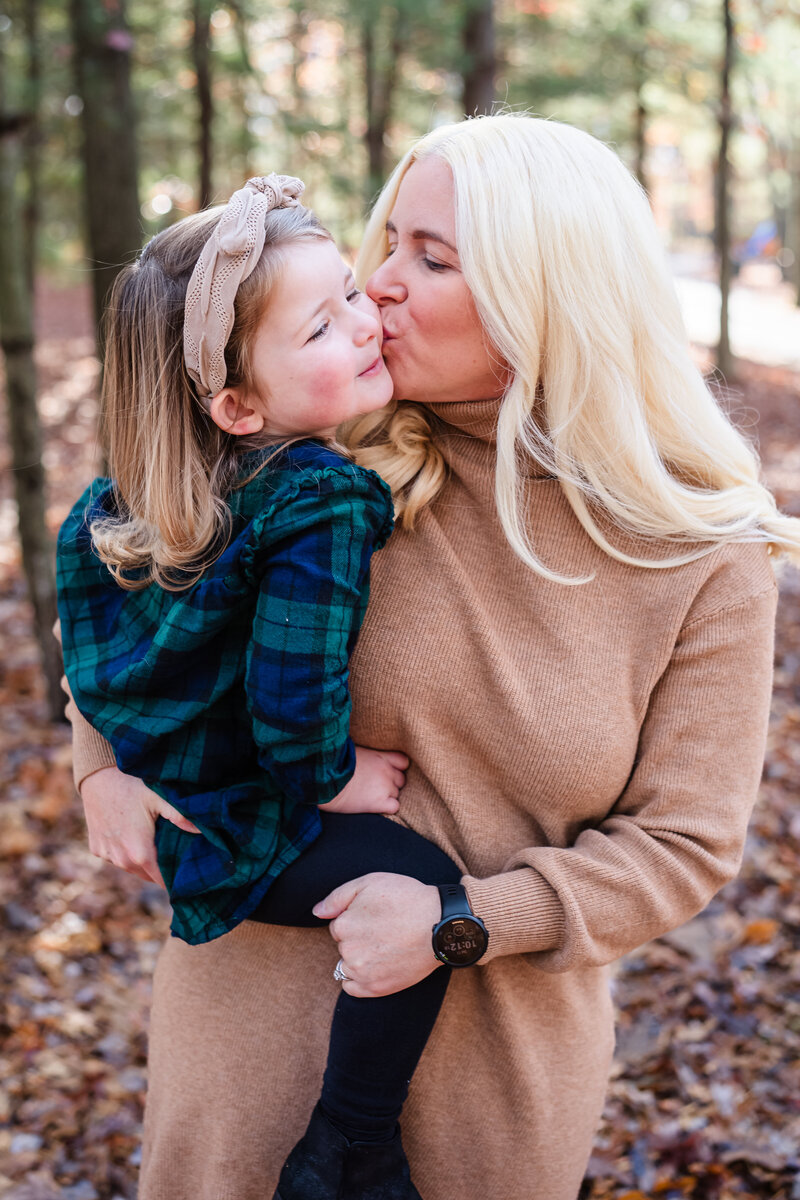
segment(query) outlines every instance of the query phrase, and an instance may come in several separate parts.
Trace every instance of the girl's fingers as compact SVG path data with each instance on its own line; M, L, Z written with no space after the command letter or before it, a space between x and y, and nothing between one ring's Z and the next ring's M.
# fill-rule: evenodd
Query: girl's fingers
M396 786L398 790L402 789L405 785L406 779L405 773L403 771L396 769L392 769L391 776L392 783Z
M397 751L379 751L383 758L394 767L396 767L403 771L407 769L410 763L408 756L401 752Z

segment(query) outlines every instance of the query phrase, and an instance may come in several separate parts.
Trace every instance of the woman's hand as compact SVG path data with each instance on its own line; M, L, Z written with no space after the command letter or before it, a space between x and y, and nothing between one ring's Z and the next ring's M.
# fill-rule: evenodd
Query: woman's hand
M331 920L329 931L337 944L345 973L350 977L343 985L345 991L356 997L376 997L400 991L420 981L440 964L433 953L431 942L432 927L441 919L441 904L437 888L400 874L378 872L368 874L340 886L314 907L313 912L318 917Z
M381 751L356 745L356 763L355 772L347 784L332 801L320 806L321 811L331 811L339 813L396 813L399 808L398 795L405 783L405 774L409 761L406 755L396 751Z
M186 832L199 833L198 828L139 779L125 774L115 767L108 767L95 772L83 781L81 792L87 826L89 850L102 859L143 879L164 886L157 862L154 837L156 817L162 816Z

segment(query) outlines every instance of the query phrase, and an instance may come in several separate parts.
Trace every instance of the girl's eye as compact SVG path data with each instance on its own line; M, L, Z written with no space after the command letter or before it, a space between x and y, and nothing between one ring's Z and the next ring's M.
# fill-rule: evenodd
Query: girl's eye
M352 302L363 294L360 289L355 288L347 294L346 298L348 302Z
M308 340L310 341L314 341L318 340L325 335L329 327L329 322L328 321L322 323L318 329L314 332Z
M446 270L447 266L443 264L424 256L423 260L427 268L432 271L439 272Z

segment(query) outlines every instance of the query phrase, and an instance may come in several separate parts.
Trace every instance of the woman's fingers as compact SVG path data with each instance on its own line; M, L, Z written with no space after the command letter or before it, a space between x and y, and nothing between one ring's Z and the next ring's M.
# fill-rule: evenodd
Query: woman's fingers
M176 809L162 798L158 797L159 803L153 806L153 812L169 821L176 826L186 832L197 834L201 832L189 819L184 816Z
M359 877L336 888L326 897L315 905L312 910L313 914L321 919L334 919L347 909L358 893L362 885L364 877ZM335 937L333 926L330 927L331 935Z

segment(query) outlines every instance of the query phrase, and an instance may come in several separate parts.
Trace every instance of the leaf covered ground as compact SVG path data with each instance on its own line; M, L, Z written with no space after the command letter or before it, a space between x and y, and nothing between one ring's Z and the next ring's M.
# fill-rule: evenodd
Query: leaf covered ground
M106 866L89 854L71 779L68 729L48 723L17 548L10 474L5 470L0 487L0 1143L0 1196L7 1200L108 1200L135 1197L145 1080L147 1011L153 965L169 919L161 890ZM700 917L621 962L613 985L619 1014L618 1053L605 1114L582 1194L583 1200L800 1200L800 804L800 573L784 573L777 635L775 696L764 779L741 873ZM40 294L38 356L53 530L94 472L96 363L85 291ZM743 364L731 402L738 420L757 435L767 477L783 510L800 516L800 394L797 377L781 369Z

